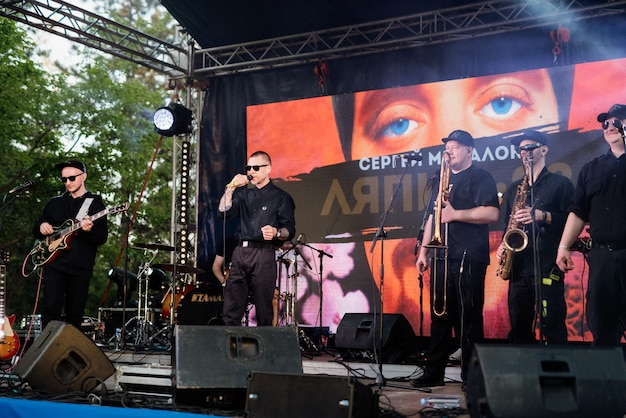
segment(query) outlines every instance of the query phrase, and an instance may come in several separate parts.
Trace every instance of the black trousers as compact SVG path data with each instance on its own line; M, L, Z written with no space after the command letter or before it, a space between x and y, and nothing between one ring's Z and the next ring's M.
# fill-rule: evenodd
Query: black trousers
M270 247L256 248L237 246L233 252L232 261L229 277L224 292L224 308L223 313L225 325L235 326L240 325L248 302L248 294L253 293L256 314L257 326L272 326L273 310L272 304L276 283L277 269L274 249Z
M51 320L61 320L63 308L64 309L67 322L80 329L87 301L92 273L67 273L59 271L49 267L44 267L43 276L44 289L43 293L44 297L43 303L42 324L44 328Z
M465 261L461 272L461 260L448 260L447 281L444 295L444 260L438 260L435 264L435 270L431 272L431 335L430 346L425 367L425 375L434 378L443 378L449 357L454 347L453 333L459 339L462 351L461 366L463 379L467 378L467 372L474 344L484 339L483 319L484 289L485 278L487 265Z
M593 248L588 255L589 273L587 296L587 321L593 336L593 346L618 346L626 328L626 249L612 251L607 248Z
M564 274L556 267L550 271L540 275L540 284L539 317L536 316L537 311L536 307L537 303L536 292L537 288L534 275L528 275L518 276L513 274L509 282L508 297L509 316L511 328L509 339L514 344L531 344L536 342L534 324L538 321L537 325L541 327L541 331L547 344L567 344L566 314L567 314L564 292Z

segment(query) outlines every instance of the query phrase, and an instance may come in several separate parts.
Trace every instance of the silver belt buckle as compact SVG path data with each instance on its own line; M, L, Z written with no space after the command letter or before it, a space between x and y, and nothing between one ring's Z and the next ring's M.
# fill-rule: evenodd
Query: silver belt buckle
M249 241L242 241L242 247L248 247Z

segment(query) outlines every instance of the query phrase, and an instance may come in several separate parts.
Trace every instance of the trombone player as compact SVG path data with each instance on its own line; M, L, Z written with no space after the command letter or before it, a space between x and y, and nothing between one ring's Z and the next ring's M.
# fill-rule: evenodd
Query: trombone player
M501 267L508 261L504 274L500 274L502 268L498 269L498 276L509 281L508 298L510 325L509 342L516 344L531 344L536 342L536 330L539 329L541 343L556 344L567 344L566 313L566 305L564 293L564 275L556 265L556 254L574 189L572 182L565 176L550 172L546 166L546 156L549 151L547 137L543 132L529 130L511 139L511 143L517 147L522 160L525 176L510 186L507 193L505 219L508 223L503 239L496 254ZM519 241L506 239L511 233L526 234L527 245L517 246L508 242ZM520 193L522 181L527 181L526 193Z
M474 145L473 137L466 131L456 130L441 140L445 145L442 162L449 166L441 170L437 203L434 214L429 215L422 241L429 244L421 247L416 265L421 273L432 265L430 277L431 333L429 348L423 376L410 381L414 387L444 386L445 369L450 355L454 349L452 330L459 339L462 351L461 365L462 379L466 379L471 354L475 343L483 340L483 312L485 275L490 259L488 223L497 222L499 215L499 205L495 181L488 172L472 164ZM434 225L436 219L442 225ZM438 231L442 231L440 237L436 236Z

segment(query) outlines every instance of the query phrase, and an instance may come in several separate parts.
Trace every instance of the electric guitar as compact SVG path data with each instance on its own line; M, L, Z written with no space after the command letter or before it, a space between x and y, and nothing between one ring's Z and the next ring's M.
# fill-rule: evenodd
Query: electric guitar
M56 228L54 233L46 237L42 240L37 240L29 254L32 263L35 269L50 263L58 256L59 252L69 248L69 242L81 227L80 221L68 219L60 226ZM95 214L91 215L92 222L106 215L126 211L129 207L129 203L127 202L119 205L110 207Z
M15 318L14 314L9 317L6 317L5 312L5 301L6 263L8 263L9 253L5 250L0 250L0 360L8 360L14 357L20 346L20 341L18 336L16 336L12 328Z

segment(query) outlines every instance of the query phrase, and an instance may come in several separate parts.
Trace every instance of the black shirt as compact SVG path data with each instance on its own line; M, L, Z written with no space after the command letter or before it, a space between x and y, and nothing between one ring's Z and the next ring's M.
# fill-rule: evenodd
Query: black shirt
M597 157L582 167L579 174L570 211L589 224L590 228L590 235L595 243L626 243L626 155L622 155L618 158L609 150L607 154Z
M539 259L541 272L545 273L555 266L556 254L567 216L567 210L571 203L574 187L571 181L565 176L550 172L545 166L535 181L532 192L535 208L543 211L550 212L551 220L550 225L542 221L536 223L535 231L539 238ZM522 251L515 254L513 269L517 275L532 275L534 271L533 255L532 224L520 226L527 233L529 240L527 247ZM505 233L508 226L511 213L518 187L522 180L522 178L512 184L507 193L507 203ZM526 205L532 207L530 188L526 197Z
M264 241L261 228L267 224L278 228L286 228L289 232L288 240L292 239L295 234L295 203L290 195L271 181L261 188L238 188L233 195L232 206L227 212L227 220L240 216L240 225L236 235L239 240ZM281 245L282 241L275 240L277 245Z
M457 210L469 209L480 206L490 206L499 207L496 185L492 176L485 170L472 165L467 169L455 174L451 173L450 178L450 195L449 202ZM490 260L489 237L489 224L472 224L464 222L454 221L449 223L448 240L448 258L454 260L461 260L465 256L467 261L489 264ZM444 230L444 226L441 234L445 236Z
M97 247L107 242L108 234L108 227L105 215L94 221L93 229L88 232L78 229L69 241L69 248L58 252L58 256L45 266L65 272L73 272L77 270L92 271L95 262ZM40 233L40 225L46 221L56 228L63 226L62 230L71 225L62 225L68 220L76 217L86 198L94 198L87 213L91 215L105 210L105 206L100 196L88 192L77 198L73 198L68 191L63 194L50 199L45 206L42 215L35 223L33 227L33 233L37 239L43 240L45 236Z

